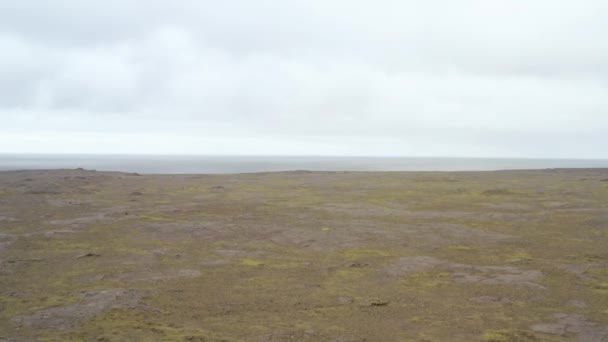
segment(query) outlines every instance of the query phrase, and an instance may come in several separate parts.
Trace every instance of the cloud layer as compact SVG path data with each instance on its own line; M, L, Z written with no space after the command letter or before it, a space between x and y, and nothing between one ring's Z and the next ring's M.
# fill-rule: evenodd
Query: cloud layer
M557 2L553 1L437 1L256 1L134 1L21 0L0 2L0 152L216 154L398 155L564 157L608 158L608 39L608 4L604 1Z

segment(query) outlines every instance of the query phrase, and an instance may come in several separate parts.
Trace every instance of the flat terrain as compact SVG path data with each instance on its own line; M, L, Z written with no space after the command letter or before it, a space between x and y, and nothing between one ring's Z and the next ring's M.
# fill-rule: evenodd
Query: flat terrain
M326 341L341 342L374 341L608 341L608 169L441 173L437 172L383 173L290 172L229 175L144 175L76 170L0 172L0 341Z

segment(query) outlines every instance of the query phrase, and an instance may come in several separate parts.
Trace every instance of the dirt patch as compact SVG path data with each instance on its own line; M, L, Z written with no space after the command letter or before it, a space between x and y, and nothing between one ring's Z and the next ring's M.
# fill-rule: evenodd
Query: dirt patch
M530 329L534 331L547 334L564 336L569 335L576 335L581 342L594 342L603 341L604 338L608 338L608 326L600 326L595 322L589 321L585 316L576 314L567 314L560 313L550 317L554 321L550 323L541 323L530 326Z
M445 267L450 264L433 257L427 256L416 256L414 257L404 257L400 258L398 262L390 266L386 270L389 275L396 276L401 276L406 275L410 273L426 271L433 269L433 268L441 266Z
M221 266L230 265L232 262L230 260L222 259L208 259L200 262L200 265L207 266Z
M578 308L585 309L583 308L588 308L589 306L588 304L582 301L578 300L569 300L567 303L567 305Z
M352 304L354 301L355 300L351 297L338 297L337 299L337 303L340 305L345 305Z
M544 287L536 283L543 278L542 272L535 270L528 270L507 266L477 266L454 263L443 261L434 257L424 256L418 256L414 257L401 257L398 262L388 267L386 271L389 275L396 276L402 276L410 273L428 271L437 268L444 269L451 273L452 278L455 282L466 283L475 283L493 285L503 284L510 285L520 285L543 289Z
M128 207L122 206L114 207L108 208L97 213L92 213L84 216L68 219L51 220L46 223L53 225L60 225L65 227L76 228L81 228L89 225L103 222L104 223L108 223L118 221L116 220L129 219L129 216L124 214L128 211Z
M78 227L90 224L101 222L107 220L106 215L107 214L100 213L96 214L92 214L88 216L81 217L70 219L56 220L52 220L47 223L54 225L58 225L74 227Z
M50 329L63 330L71 328L78 325L80 320L98 315L112 309L132 309L142 305L141 299L145 293L139 291L120 289L109 289L111 290L91 291L80 293L81 302L64 306L50 308L41 310L31 315L15 317L12 321L16 324L30 327L38 329Z
M456 264L449 267L452 272L453 280L457 282L466 283L473 283L493 285L503 284L510 285L522 285L542 289L546 288L536 283L543 278L542 272L535 270L526 270L514 267L504 266L496 266L474 267Z

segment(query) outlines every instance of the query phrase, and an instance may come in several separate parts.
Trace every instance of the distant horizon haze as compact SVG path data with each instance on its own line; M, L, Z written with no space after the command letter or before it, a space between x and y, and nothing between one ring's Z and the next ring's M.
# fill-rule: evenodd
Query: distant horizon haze
M389 157L337 156L242 156L130 155L24 154L0 154L0 171L55 169L70 169L81 168L108 171L169 174L220 174L306 170L311 171L475 171L524 170L562 168L608 168L608 159L544 159L522 158L468 158L446 157Z

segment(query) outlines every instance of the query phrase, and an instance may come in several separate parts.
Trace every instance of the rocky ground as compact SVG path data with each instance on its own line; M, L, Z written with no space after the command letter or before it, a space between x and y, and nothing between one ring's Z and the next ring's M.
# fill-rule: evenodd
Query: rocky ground
M430 173L289 172L230 175L145 175L74 170L0 172L0 341L322 341L344 342L367 341L608 341L608 170L578 170Z

